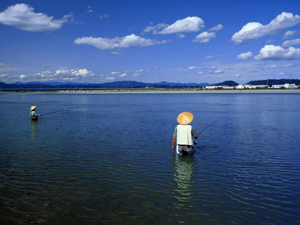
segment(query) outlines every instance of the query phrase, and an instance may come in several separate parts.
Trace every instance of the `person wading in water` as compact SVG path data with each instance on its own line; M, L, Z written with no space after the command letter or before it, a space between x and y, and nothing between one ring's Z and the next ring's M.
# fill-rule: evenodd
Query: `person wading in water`
M188 112L183 112L177 116L177 122L179 123L175 128L175 130L173 136L173 144L172 149L175 149L176 139L177 141L177 146L176 148L177 154L181 155L185 153L189 154L193 154L194 152L194 145L193 136L196 140L198 138L198 134L197 134L192 126L187 124L191 123L194 117L192 113Z
M39 116L43 116L41 115L36 114L36 112L35 111L36 107L37 106L31 106L30 111L30 115L32 120L37 120Z

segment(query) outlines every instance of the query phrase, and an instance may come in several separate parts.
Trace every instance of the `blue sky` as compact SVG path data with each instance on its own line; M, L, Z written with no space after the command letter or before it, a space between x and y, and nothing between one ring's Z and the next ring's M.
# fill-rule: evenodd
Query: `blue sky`
M151 82L215 83L227 80L233 80L240 84L244 84L251 80L274 79L300 79L299 69L300 63L300 0L253 0L249 1L237 0L197 0L193 1L167 0L134 0L84 1L78 0L42 1L38 0L18 1L5 0L0 2L0 82L10 83L19 82L63 82L98 83L128 80Z

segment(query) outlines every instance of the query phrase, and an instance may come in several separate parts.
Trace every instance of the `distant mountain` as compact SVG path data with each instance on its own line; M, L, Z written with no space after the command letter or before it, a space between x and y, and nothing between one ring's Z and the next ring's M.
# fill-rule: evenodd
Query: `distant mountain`
M216 84L216 86L221 86L236 87L238 85L240 85L234 81L224 81L224 82Z
M295 84L296 86L300 85L300 80L298 79L282 79L278 80L274 79L269 79L267 80L261 80L251 81L246 84L249 85L270 85L268 86L277 85L283 85L287 83L291 84Z
M158 83L146 83L134 81L116 81L114 82L104 83L100 84L86 83L72 83L50 82L42 83L38 82L22 83L17 83L7 84L0 81L0 87L2 90L9 89L13 90L20 89L24 90L29 89L53 90L53 88L60 89L79 89L77 88L86 89L109 89L120 88L118 89L127 88L147 88L145 87L152 88L190 88L207 86L211 85L235 87L239 84L234 81L225 81L221 83L214 84L202 83L196 84L198 83L170 83L165 81ZM261 80L251 81L246 84L249 85L267 85L271 86L274 85L278 85L287 83L294 84L300 86L300 79L282 79L280 80L270 79L268 80Z
M198 83L200 84L194 83L171 83L164 81L163 81L159 83L155 83L158 84L165 85L180 86L205 86L210 85L212 84L206 83Z
M179 87L177 88L184 87L199 87L208 85L210 84L204 83L206 84L186 83L170 83L163 81L165 82L155 83L146 83L134 81L116 81L114 82L104 83L100 84L84 83L69 83L53 82L49 82L43 83L37 82L21 83L19 82L10 84L6 84L2 82L0 83L0 87L5 88L57 88L61 89L66 88L144 88L148 87L157 88L170 88Z

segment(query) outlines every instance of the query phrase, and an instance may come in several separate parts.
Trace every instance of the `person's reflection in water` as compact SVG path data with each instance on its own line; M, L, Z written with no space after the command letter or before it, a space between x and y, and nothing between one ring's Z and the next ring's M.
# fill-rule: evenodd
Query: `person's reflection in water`
M175 196L178 200L178 202L175 202L175 207L180 208L189 208L193 207L191 203L193 199L194 185L193 186L194 181L193 177L194 171L194 157L195 156L191 155L180 156L176 154L173 154L174 181L175 180L177 184L177 188L175 190Z
M31 130L32 132L31 133L32 141L35 142L36 134L37 127L38 121L39 120L31 120Z

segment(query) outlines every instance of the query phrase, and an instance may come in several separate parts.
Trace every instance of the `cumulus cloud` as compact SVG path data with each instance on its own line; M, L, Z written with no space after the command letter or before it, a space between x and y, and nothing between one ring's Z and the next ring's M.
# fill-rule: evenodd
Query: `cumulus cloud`
M269 45L265 45L260 51L259 55L255 56L254 59L257 60L290 60L300 58L300 49L297 49L293 47L290 47L286 49L280 46Z
M210 33L205 31L205 32L202 33L196 36L196 38L192 41L195 42L202 43L206 43L210 41L211 39L216 37L216 34L213 32Z
M190 70L195 69L195 67L193 66L191 66L187 69Z
M292 30L288 31L283 35L283 39L287 39L294 35L297 31L296 30L294 31L290 31Z
M88 76L92 76L95 74L93 73L92 72L87 70L88 69L73 69L71 70L70 71L70 72L72 75L84 77Z
M208 30L211 31L218 31L222 29L223 29L223 25L222 24L218 24L218 25L213 27L210 29Z
M49 79L53 78L57 79L70 80L76 80L81 78L90 77L96 75L91 71L86 70L88 69L74 69L62 68L57 70L53 73L49 71L43 72L37 75L41 75L42 77L46 77Z
M187 17L187 18L180 20L178 20L174 23L170 25L162 23L154 26L149 26L144 29L144 33L153 31L153 34L168 34L179 33L196 32L203 28L204 26L204 22L201 18L197 17Z
M295 15L295 16L291 13L290 13L283 12L279 15L267 25L262 25L261 23L257 22L250 22L245 25L241 30L237 32L232 36L231 40L235 42L235 44L245 44L252 41L262 37L268 34L273 34L278 33L290 27L294 26L299 23L300 23L300 17L299 15Z
M253 57L253 56L252 52L246 52L248 53L243 53L237 56L237 59L241 59L239 60L243 59L247 59Z
M124 77L128 74L126 73L124 73L119 76L120 77Z
M300 44L300 39L293 39L295 40L291 40L285 41L282 45L282 47L286 47L294 45Z
M26 75L20 75L19 78L22 79L26 78Z
M99 37L99 38L90 37L86 37L78 38L73 42L78 45L84 44L93 46L101 50L106 50L110 49L111 50L116 48L121 49L121 48L140 47L144 47L152 45L164 44L168 42L166 41L158 41L151 39L146 39L142 37L133 34L123 37L117 37L112 39Z
M67 22L70 17L72 17L72 14L66 15L61 19L55 20L51 15L50 17L45 14L41 13L35 13L34 8L26 4L22 3L23 4L17 4L9 7L4 11L0 13L0 23L14 27L22 30L34 32L38 32L53 31L61 28L62 25Z

